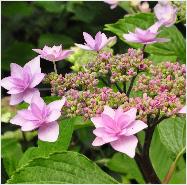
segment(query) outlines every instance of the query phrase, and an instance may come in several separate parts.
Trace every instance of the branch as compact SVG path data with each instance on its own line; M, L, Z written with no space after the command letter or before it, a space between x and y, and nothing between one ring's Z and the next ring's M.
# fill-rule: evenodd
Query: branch
M123 93L123 91L117 83L114 83L120 93Z
M133 77L130 83L127 93L126 94L128 98L129 96L131 91L136 77L137 77L138 73L137 71L137 74L134 76Z

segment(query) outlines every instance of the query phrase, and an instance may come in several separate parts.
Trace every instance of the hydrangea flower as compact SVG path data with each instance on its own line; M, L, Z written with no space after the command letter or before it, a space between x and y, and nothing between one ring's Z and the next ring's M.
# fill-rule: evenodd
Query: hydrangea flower
M102 49L108 44L113 41L115 42L116 40L116 36L107 38L105 34L100 32L100 31L96 34L95 39L89 34L85 32L83 32L83 35L86 43L84 45L80 44L75 44L76 46L85 50L91 50L98 51Z
M18 64L13 63L12 62L10 66L11 70L11 76L3 78L1 81L1 86L8 90L8 94L11 94L10 105L14 105L18 104L23 101L30 103L31 100L34 95L39 95L39 93L38 89L34 88L36 86L42 81L45 75L44 73L41 73L40 62L40 57L37 57L30 61L31 62L26 63L24 67L19 66Z
M100 116L91 118L91 120L95 126L96 128L93 132L96 136L96 137L92 144L94 146L100 146L107 143L110 143L113 148L118 151L126 154L130 157L133 158L135 155L135 151L138 141L138 140L134 134L135 134L147 127L147 124L139 120L136 120L136 117L137 109L133 108L126 112L123 112L122 108L119 107L117 110L114 110L108 106L104 106L104 110Z
M39 96L34 96L28 109L20 110L15 117L10 120L10 123L21 126L21 130L24 131L30 131L34 130L38 128L38 136L40 140L44 141L53 142L57 140L59 133L59 126L57 121L56 121L61 115L61 110L66 100L64 96L61 100L54 101L47 105L44 103L43 99Z
M146 30L140 29L141 28L136 28L134 33L130 32L128 33L130 34L124 34L123 36L126 41L131 42L146 44L150 44L158 42L165 42L169 41L168 39L164 38L157 38L158 33L159 34L158 30L161 24L158 22L155 23L155 24L150 27Z
M36 52L41 55L40 56L40 57L49 61L50 61L54 62L62 60L68 57L73 51L71 50L64 50L62 49L62 45L58 46L56 46L50 47L46 46L42 49L34 49L32 50Z
M167 27L169 27L173 25L176 21L177 17L177 8L173 7L170 2L164 1L160 1L154 8L154 12L157 18L162 24L163 25Z
M110 9L114 9L118 6L119 2L118 0L105 0L104 2L110 5Z
M187 112L187 106L185 105L179 112L179 113L186 114Z

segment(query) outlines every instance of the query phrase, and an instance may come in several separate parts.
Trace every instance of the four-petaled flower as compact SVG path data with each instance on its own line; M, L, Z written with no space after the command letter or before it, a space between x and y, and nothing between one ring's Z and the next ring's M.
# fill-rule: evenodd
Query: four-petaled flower
M62 49L62 45L58 46L56 46L50 47L46 46L42 49L34 49L32 50L36 52L41 55L40 56L40 57L46 60L54 62L63 60L64 59L68 57L73 51L71 50L64 50Z
M96 128L93 132L96 136L96 137L92 144L94 146L100 146L107 143L110 143L113 148L118 151L126 154L130 157L133 158L135 155L135 150L138 142L137 137L133 135L147 127L147 124L139 120L136 120L136 115L137 109L133 108L132 107L129 111L125 112L120 107L116 110L114 110L108 106L104 106L104 110L100 117L95 117L91 118L91 120L95 126Z
M102 49L108 44L111 42L115 42L116 40L116 36L107 38L105 34L100 32L100 31L96 34L95 39L89 34L85 32L83 32L83 35L86 43L84 44L86 45L78 44L74 44L80 48L84 49L85 50L91 50L98 51Z
M158 30L161 25L159 22L156 22L155 24L150 27L146 30L143 30L139 28L136 28L134 33L130 32L128 33L130 34L123 34L124 39L126 39L126 41L131 42L146 44L150 44L158 42L168 42L169 40L170 39L162 38L157 38L158 32L159 34Z
M15 105L23 101L30 103L31 100L34 95L39 95L39 90L35 88L34 87L38 85L43 79L45 75L44 73L41 73L40 62L40 57L37 57L30 61L31 62L26 63L24 67L19 66L18 64L13 63L12 62L10 66L11 70L11 76L4 78L1 81L1 86L8 90L7 94L11 94L10 105Z
M177 17L177 8L173 7L170 2L164 1L160 1L154 8L154 12L157 18L161 24L167 27L169 27L173 25L176 21Z
M21 126L21 130L24 131L30 131L34 130L38 128L38 138L43 141L53 142L57 140L59 133L59 126L57 121L56 121L61 115L61 110L66 100L65 97L60 100L54 101L47 105L45 103L41 97L39 96L34 96L32 99L30 106L26 109L18 111L16 116L10 120L10 123Z

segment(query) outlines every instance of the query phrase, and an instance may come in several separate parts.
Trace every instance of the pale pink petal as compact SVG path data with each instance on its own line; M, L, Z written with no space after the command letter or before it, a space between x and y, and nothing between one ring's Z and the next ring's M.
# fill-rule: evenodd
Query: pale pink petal
M43 54L43 50L39 49L32 49L32 50L41 55Z
M41 111L45 105L46 105L44 101L40 96L41 95L35 94L32 98L31 103L32 103L36 104L39 108Z
M66 99L64 96L61 100L57 100L52 102L47 105L47 107L51 110L56 110L61 111L61 110L64 105L66 101Z
M11 71L11 75L12 77L21 78L23 77L23 68L17 64L15 63L11 63L10 66Z
M49 122L47 123L55 121L61 116L61 112L58 110L52 110L49 115L46 119L46 122Z
M15 87L12 88L6 93L11 94L18 94L23 92L25 90L23 88Z
M18 111L18 114L17 115L23 118L25 118L25 120L31 120L29 121L33 120L31 121L36 120L39 118L36 118L36 116L32 114L31 110L22 110Z
M94 141L92 143L93 146L100 146L106 143L104 141L102 138L96 137Z
M178 113L186 114L187 112L187 106L185 105Z
M104 106L104 109L103 114L105 114L112 118L113 120L115 116L115 110L114 110L108 106Z
M103 127L103 122L101 117L92 117L91 120L92 121L96 128Z
M146 128L149 126L142 121L138 120L137 120L133 122L126 128L127 130L128 131L124 134L127 136L133 135L137 133L145 128Z
M59 126L57 122L56 121L54 122L50 122L52 123L45 124L40 127L38 131L38 138L43 141L54 142L58 139L59 131Z
M35 88L31 88L33 89L28 89L24 91L24 93L23 100L28 103L31 103L32 98L35 96L39 96L40 94L39 90Z
M59 60L57 61L62 60L66 58L73 53L73 50L63 50L61 54L59 54L61 55L57 57L56 60Z
M32 75L39 73L41 73L40 62L40 56L38 56L36 57L30 61L26 64L25 64L24 68L28 66L30 68Z
M115 35L114 37L110 37L105 41L102 40L102 43L100 47L101 49L105 47L106 45L110 45L112 42L114 45L117 39ZM105 39L104 38L104 40L105 40Z
M99 47L101 46L102 40L102 35L100 31L96 34L95 39L95 44L94 48L97 52L98 51L103 48ZM105 40L105 42L106 42L106 41ZM105 43L104 44L105 46Z
M43 79L45 75L44 73L39 73L34 75L33 76L32 81L30 85L29 84L29 88L32 88L38 85Z
M142 42L137 38L136 34L130 32L129 34L123 34L124 39L129 42Z
M18 93L20 94L12 94L10 100L10 105L14 105L18 104L23 101L23 98L24 94L22 93Z
M17 115L13 117L10 121L11 124L22 126L26 121L23 117L18 114Z
M1 82L1 86L8 90L10 90L14 85L12 83L11 77L6 77L2 79Z
M114 136L110 134L105 131L105 128L95 128L97 129L93 130L93 133L98 137L102 138L103 140L104 142L105 140L105 144L106 143L117 140L119 138L116 136Z
M94 48L95 44L95 41L91 35L85 32L83 32L83 35L86 42L91 48Z
M27 121L21 125L21 130L24 131L30 131L34 130L40 126L35 122L33 121Z
M38 120L42 120L42 110L39 108L38 103L34 103L32 102L30 106L32 113L37 119Z
M159 21L156 22L156 23L152 25L149 29L152 33L157 33L158 29L162 26L162 23Z
M103 113L101 115L103 122L104 127L112 129L114 128L116 124L114 120L115 119L113 119L109 116Z
M113 148L117 151L127 154L129 157L134 158L135 154L135 150L138 142L138 139L134 136L133 135L131 136L126 137L124 136L120 137L120 139L112 142L110 143Z
M75 43L76 46L82 49L87 50L94 50L94 49L86 45L78 44Z
M124 111L124 115L128 115L130 118L130 122L131 122L135 121L136 117L137 109L135 108L131 108L131 109L125 112Z

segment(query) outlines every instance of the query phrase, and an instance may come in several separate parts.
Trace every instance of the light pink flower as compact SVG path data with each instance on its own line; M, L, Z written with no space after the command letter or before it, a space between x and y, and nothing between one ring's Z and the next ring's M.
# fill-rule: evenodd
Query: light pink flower
M118 6L119 2L118 0L105 0L104 2L112 6L109 7L111 8L109 9L114 9Z
M21 126L21 130L24 131L30 131L34 130L38 128L38 136L40 140L44 141L53 142L57 140L59 133L59 126L57 121L56 121L61 115L61 110L66 100L65 97L60 100L54 101L47 105L45 103L41 97L39 96L34 96L28 109L20 110L15 117L10 120L10 123Z
M173 7L170 2L164 1L160 1L154 8L154 12L156 16L160 23L165 26L168 27L172 26L176 21L177 17L177 8Z
M151 12L151 9L149 7L149 3L148 2L144 2L142 3L137 7L139 8L141 12L146 12L144 13Z
M116 40L116 36L107 38L105 34L100 32L100 31L96 34L95 39L89 34L85 32L83 32L83 35L86 43L84 45L80 44L75 44L76 46L85 50L93 50L98 51L105 47L105 46L111 42Z
M10 66L11 70L11 76L4 78L1 81L1 86L8 90L7 94L11 94L10 105L14 105L18 104L23 101L30 103L31 100L33 96L34 95L38 94L39 96L39 92L38 89L34 88L36 86L41 82L45 75L42 72L41 74L40 61L40 57L37 57L30 61L31 62L26 63L24 67L19 66L18 64L13 63L12 62Z
M146 30L140 29L141 28L136 28L134 33L130 32L128 33L130 34L124 34L123 36L126 41L131 42L146 44L150 44L158 42L168 42L169 40L170 39L162 38L157 38L158 33L159 34L158 30L161 25L159 22L156 22L156 23Z
M187 106L185 105L178 113L186 114L187 112Z
M147 127L147 124L139 120L136 120L136 115L137 109L133 108L126 112L124 112L120 107L116 110L114 110L108 106L104 106L104 110L100 117L95 117L91 118L91 120L95 126L96 128L93 132L96 136L96 137L92 144L94 146L100 146L107 143L110 143L113 148L118 151L126 154L130 157L133 158L135 155L135 151L138 141L138 140L134 134L135 134Z
M58 46L56 46L50 47L46 46L42 49L34 49L32 50L36 52L41 55L40 56L40 57L46 60L51 61L53 62L62 60L68 57L73 51L71 50L64 50L62 49L62 45Z

